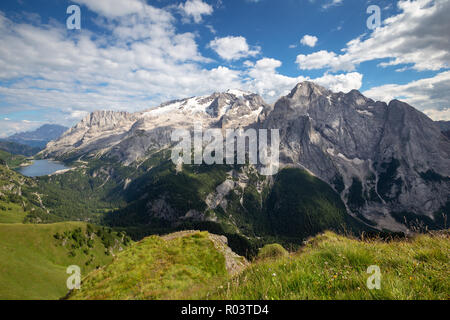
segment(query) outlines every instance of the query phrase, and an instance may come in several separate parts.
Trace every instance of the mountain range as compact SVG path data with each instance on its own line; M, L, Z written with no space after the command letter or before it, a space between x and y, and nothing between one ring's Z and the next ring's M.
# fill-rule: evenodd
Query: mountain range
M169 225L179 228L189 223L220 224L237 234L257 237L262 234L279 235L289 238L302 238L328 228L343 228L407 232L419 228L444 228L450 205L450 141L441 130L440 125L410 105L397 100L387 103L371 100L356 90L345 93L335 93L311 82L302 82L273 105L267 103L257 94L236 90L168 102L158 107L136 113L105 111L93 112L56 140L49 142L39 156L43 158L54 158L70 163L97 163L86 172L111 186L109 197L124 200L126 205L104 218L108 224L121 227L147 226L160 227ZM181 172L170 162L171 136L173 130L183 128L191 130L200 121L204 128L233 129L279 129L281 138L280 151L281 172L272 177L263 177L253 165L233 166L219 165L183 166ZM116 168L117 164L126 169L127 174Z
M4 139L5 141L27 146L36 149L42 150L46 145L49 141L57 139L68 129L67 127L55 124L45 124L35 130L25 132L17 133L8 137Z

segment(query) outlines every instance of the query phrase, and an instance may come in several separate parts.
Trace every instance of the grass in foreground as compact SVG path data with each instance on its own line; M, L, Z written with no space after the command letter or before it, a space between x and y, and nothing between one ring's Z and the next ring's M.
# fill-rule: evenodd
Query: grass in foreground
M100 238L95 238L92 242L92 248L73 248L74 240L68 241L66 245L62 245L62 241L55 239L54 235L72 231L80 227L84 232L87 227L85 223L77 222L68 222L46 225L18 224L0 224L0 299L31 299L35 300L50 299L58 299L67 294L66 280L69 276L66 272L66 268L71 265L79 265L84 276L98 266L102 266L112 261L112 256L105 253L105 247Z
M192 299L199 298L198 294L206 292L210 286L224 280L227 274L224 256L216 248L206 232L190 234L186 236L168 240L155 236L150 237L132 245L129 249L119 254L113 263L90 274L87 278L83 280L81 290L75 290L69 298L73 299L118 299L123 300L162 299Z
M380 240L361 241L327 232L312 239L297 253L289 254L277 245L271 245L260 251L260 256L245 270L234 278L228 275L225 268L223 255L215 249L206 232L201 232L170 240L155 236L145 239L118 255L114 262L102 269L94 271L83 281L81 290L72 293L70 299L238 299L249 300L296 299L450 299L450 241L448 232L434 235L421 235L409 240L385 242ZM366 284L368 277L367 268L372 265L378 265L381 270L381 290L369 290Z
M225 283L209 297L213 299L263 299L267 300L290 299L393 299L402 300L425 299L450 299L450 241L448 233L433 236L421 235L409 240L387 242L379 241L358 241L328 232L310 240L300 252L281 259L270 259L255 263L237 277ZM370 265L378 265L381 270L381 290L369 290L365 284L370 274L365 273Z

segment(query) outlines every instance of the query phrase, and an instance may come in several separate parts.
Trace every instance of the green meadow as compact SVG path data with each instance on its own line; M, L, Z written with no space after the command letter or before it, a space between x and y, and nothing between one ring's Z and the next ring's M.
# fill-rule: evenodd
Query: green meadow
M82 232L86 232L87 224L79 222L67 222L43 225L29 224L10 224L0 223L0 299L59 299L67 294L66 280L70 275L66 274L67 267L71 265L78 265L82 271L83 276L97 267L111 262L113 258L107 251L101 239L97 237L90 243L91 247L77 245L73 239L65 240L66 242L56 239L54 234L63 234L74 235L73 231L81 228Z
M308 240L299 251L289 253L279 245L270 245L260 250L259 256L240 274L232 276L225 272L224 262L208 238L207 233L203 232L168 241L156 236L145 239L118 255L114 262L104 268L95 271L84 279L81 290L73 293L70 299L157 299L274 300L284 299L291 300L315 300L346 299L354 300L389 299L401 300L432 299L450 300L450 241L448 232L429 235L422 235L409 239L386 241L379 239L360 240L326 232ZM370 275L366 271L370 265L377 265L381 272L381 290L369 290L366 283Z

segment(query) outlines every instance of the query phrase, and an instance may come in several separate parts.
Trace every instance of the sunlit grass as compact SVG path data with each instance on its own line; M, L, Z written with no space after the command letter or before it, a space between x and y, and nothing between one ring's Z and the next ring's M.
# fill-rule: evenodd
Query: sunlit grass
M244 300L316 299L450 299L450 272L449 274L450 240L448 234L421 235L409 240L392 241L351 239L331 232L327 232L309 240L300 251L286 255L278 246L272 245L261 251L261 256L239 275L232 277L226 273L223 257L214 247L206 233L199 233L168 241L156 236L145 239L119 255L115 261L103 269L94 272L84 279L81 291L74 292L71 298L80 299L236 299ZM373 264L381 268L381 290L369 290L366 284L368 277L367 268Z
M215 249L214 245L209 239L207 233L203 232L167 241L155 236L144 239L119 255L115 261L101 270L97 270L83 280L81 290L73 292L72 299L164 299L194 299L212 285L226 278L225 257Z
M69 275L65 272L69 265L78 265L81 269L82 275L86 275L96 267L104 265L112 261L112 255L105 255L105 249L100 239L96 238L88 256L80 249L74 250L77 256L73 257L68 254L70 247L61 245L53 236L57 233L62 233L79 228L86 230L86 224L79 222L67 222L43 225L27 224L0 224L0 299L58 299L67 294L66 281ZM89 266L85 264L92 257L93 261Z
M214 292L210 297L216 299L354 299L450 299L450 241L448 235L443 234L434 236L422 235L408 241L360 241L350 239L328 232L313 239L299 252L278 260L267 260L256 262L239 276L227 282ZM366 283L369 276L366 272L369 265L378 265L381 270L381 290L368 290Z

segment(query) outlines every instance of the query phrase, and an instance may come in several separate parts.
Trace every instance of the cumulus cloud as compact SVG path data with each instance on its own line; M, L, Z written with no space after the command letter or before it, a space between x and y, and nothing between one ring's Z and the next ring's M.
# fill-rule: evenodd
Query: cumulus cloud
M254 62L246 59L243 70L236 70L226 66L206 67L210 61L199 52L195 33L178 33L174 26L175 20L169 10L155 8L145 4L142 11L122 16L110 12L104 13L98 8L98 13L112 16L102 21L100 25L112 34L100 39L87 30L79 33L71 33L62 25L29 24L13 21L0 12L0 41L9 45L0 47L0 82L8 81L8 85L0 85L0 98L3 106L14 106L11 111L2 106L2 117L11 118L15 110L25 110L33 108L41 111L43 121L47 119L71 126L74 121L85 116L88 112L101 109L135 111L151 108L162 102L188 96L208 94L230 88L241 88L260 93L266 99L272 101L291 90L296 83L305 80L314 80L327 87L347 91L362 86L358 78L351 74L333 76L329 75L315 79L285 76L276 71L282 64L277 59L264 58ZM253 57L261 53L259 48L249 46L243 37L216 38L210 45L224 60L231 61L247 57ZM38 124L3 120L2 132L10 133L14 130L33 128Z
M100 26L112 34L101 38L96 37L88 30L84 29L78 33L72 33L66 29L64 25L34 25L13 21L0 12L0 41L9 45L0 47L0 82L8 80L8 86L0 85L0 95L3 106L14 106L14 110L24 110L30 107L40 108L44 113L67 124L72 124L75 118L81 117L91 110L102 109L136 111L152 107L170 99L181 98L195 94L205 94L220 90L241 86L240 72L225 67L207 68L203 66L210 61L199 52L194 33L178 33L174 26L175 20L169 11L144 4L144 10L124 16L119 16L109 12L101 14L115 15L103 21ZM10 117L15 111L7 111L2 107L5 117ZM97 9L99 13L104 11Z
M450 13L450 0L435 1L431 0L399 0L398 5L400 13L385 20L383 26L375 30L367 37L362 36L352 40L342 50L344 54L337 54L333 52L321 51L307 55L299 55L296 60L300 68L305 70L326 68L336 71L347 71L354 70L355 66L363 62L381 59L390 59L379 65L384 67L403 64L412 64L412 68L419 70L437 70L450 67L450 39L447 34L450 29L450 21L448 17Z
M213 7L207 3L202 1L203 0L189 0L184 3L185 4L180 4L178 7L180 10L184 15L187 21L192 19L195 23L198 23L202 22L204 14L205 15L211 15L213 12Z
M307 55L303 55L301 54L297 56L296 61L300 69L305 70L310 70L326 68L328 67L334 69L338 70L338 69L346 71L352 71L355 69L354 64L349 61L344 62L344 59L337 56L334 52L330 52L323 50Z
M403 85L389 84L372 88L364 92L365 95L376 100L388 102L394 99L398 99L406 102L422 111L434 120L450 120L450 71L440 72L434 77L417 80Z
M321 77L311 80L335 92L348 92L354 89L358 89L362 86L363 74L356 72L349 73L341 74L334 75L336 74L326 74Z
M143 11L146 7L142 0L126 0L128 1L119 0L73 0L73 2L87 6L90 10L108 18L113 18Z
M234 37L232 36L221 38L216 38L210 42L209 46L222 58L230 61L258 55L261 52L259 47L250 48L245 38L241 36Z
M362 74L356 72L334 75L330 74L326 74L318 78L311 78L302 76L294 77L289 77L281 74L275 70L282 65L281 61L270 58L264 58L257 61L255 65L250 70L248 74L252 79L244 84L247 90L258 93L264 97L267 101L272 102L282 95L288 94L293 87L298 83L304 81L313 81L333 91L340 92L338 91L347 92L353 89L359 89L362 84Z
M441 110L432 109L428 109L423 111L426 115L435 121L450 121L450 108L446 108Z
M297 62L302 70L326 68L347 71L340 74L325 73L322 77L312 78L302 76L290 77L277 72L282 64L279 60L268 58L256 59L262 53L260 47L250 46L244 37L234 36L213 39L209 45L221 58L229 62L245 59L242 70L218 65L213 68L207 63L213 61L201 53L198 47L198 35L192 32L177 32L174 7L159 9L139 0L119 1L116 8L104 4L113 2L102 0L94 1L76 0L99 14L98 27L104 29L106 36L98 37L86 29L76 33L70 32L61 24L29 24L12 20L0 12L0 42L8 44L0 47L0 83L9 83L0 87L0 99L2 107L1 133L32 129L40 124L5 119L17 119L6 106L14 106L15 110L39 109L44 113L43 118L69 125L89 112L98 109L124 110L132 112L153 107L168 100L206 94L231 88L240 88L258 93L270 102L287 93L299 82L307 80L314 81L334 91L347 92L361 87L363 75L353 70L358 61L356 47L376 48L377 37L374 33L369 40L357 39L350 43L342 55L326 51L319 51L310 55L298 55ZM405 97L410 104L421 108L434 117L444 118L448 112L449 90L448 74L442 72L438 76L423 82L401 86L393 85L371 89L368 94L377 95ZM436 51L427 51L430 66L446 60L441 53L448 49L448 40L440 26L447 21L431 26L440 32L434 31L441 44L435 44L432 37L425 41L427 31L419 32L420 38L416 40L427 50L431 45ZM411 35L418 31L418 21L424 22L423 10L435 18L441 17L434 11L430 11L436 4L420 9L417 16L411 16ZM394 30L408 39L400 27L392 28L404 18L385 24L385 37ZM360 56L378 57L389 50L382 46L379 50L369 50ZM193 21L201 21L208 11L192 11L187 17ZM415 64L426 62L418 55ZM398 47L393 46L393 52L400 52ZM189 1L182 5L185 9ZM425 24L421 29L428 30ZM409 8L410 4L402 4Z
M318 40L318 38L314 36L308 35L304 35L302 39L301 38L300 43L306 46L313 47L315 46Z

